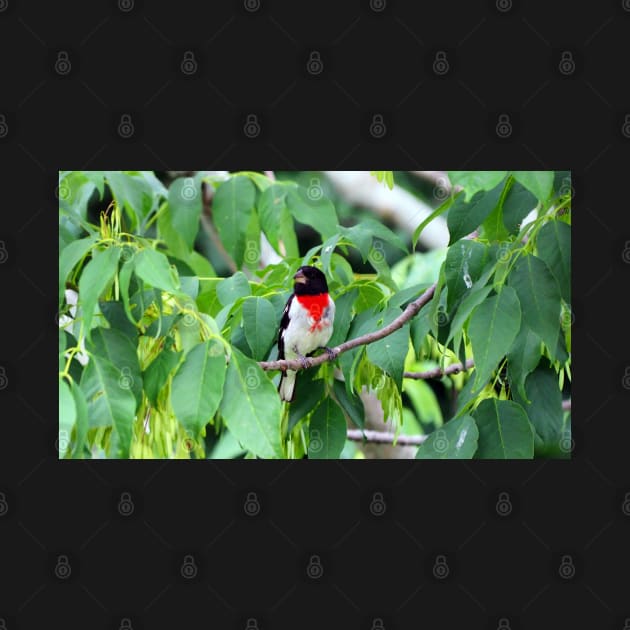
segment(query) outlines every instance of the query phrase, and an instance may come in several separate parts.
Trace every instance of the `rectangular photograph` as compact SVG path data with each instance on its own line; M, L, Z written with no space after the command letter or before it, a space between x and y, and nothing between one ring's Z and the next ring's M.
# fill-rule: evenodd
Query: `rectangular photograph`
M571 457L571 173L567 171L59 171L59 459L535 459Z

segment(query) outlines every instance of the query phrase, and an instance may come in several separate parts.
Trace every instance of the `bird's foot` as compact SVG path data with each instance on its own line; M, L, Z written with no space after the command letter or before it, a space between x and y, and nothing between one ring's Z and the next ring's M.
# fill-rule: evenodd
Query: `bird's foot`
M326 347L323 348L326 352L330 361L334 360L337 357L338 353L337 351L333 349L326 346Z
M302 366L302 368L306 370L312 366L312 363L310 359L302 355L298 355L298 358Z

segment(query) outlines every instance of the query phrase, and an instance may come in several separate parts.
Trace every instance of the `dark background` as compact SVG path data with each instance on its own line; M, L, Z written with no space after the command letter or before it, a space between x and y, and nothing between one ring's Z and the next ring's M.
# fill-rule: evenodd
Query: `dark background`
M115 1L34 3L21 0L0 0L0 156L2 189L0 267L3 323L0 350L0 629L43 627L137 630L148 628L417 628L630 628L630 468L628 461L630 365L628 315L624 304L630 271L630 218L627 189L630 152L630 1L575 3L513 0L419 3L385 0L307 3L269 0L222 3ZM58 462L56 454L57 169L139 169L572 169L574 176L573 268L574 344L573 422L575 445L572 460L522 463L370 461L338 462ZM383 494L385 510L370 510L375 491ZM254 138L244 132L253 115L260 129ZM500 493L508 493L509 510L497 510ZM243 510L252 492L260 509ZM128 493L132 505L121 508L121 493Z

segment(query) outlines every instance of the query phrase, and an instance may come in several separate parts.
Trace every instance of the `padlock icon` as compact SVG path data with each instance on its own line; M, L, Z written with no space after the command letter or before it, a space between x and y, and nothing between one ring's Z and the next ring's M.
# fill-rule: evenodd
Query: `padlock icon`
M246 384L249 389L257 389L260 385L260 379L258 374L256 370L253 366L249 366L247 370L245 381Z
M560 73L566 76L573 74L575 70L575 63L573 57L572 51L563 51L561 54L561 58L558 66Z
M624 627L623 630L630 630L630 618L626 618L624 623ZM628 4L629 6L628 10L630 11L630 0L629 0Z
M198 570L196 564L192 555L185 555L181 568L181 575L186 579L192 579L196 577Z
M250 265L254 265L258 261L260 254L258 245L256 241L252 240L248 240L246 246L244 256L245 262Z
M444 430L440 429L435 432L435 437L433 443L433 447L436 452L440 453L444 453L448 450L449 446L449 441Z
M630 264L630 241L626 241L624 248L622 252L622 258L625 263Z
M378 139L383 137L387 131L383 118L382 114L375 114L372 118L369 130L371 136Z
M62 554L58 556L56 565L54 571L55 576L59 579L65 580L69 578L71 574L71 568L68 557Z
M5 367L4 366L0 366L0 390L1 390L5 389L8 385L8 378L6 375Z
M131 373L131 369L127 366L123 366L121 369L121 374L119 378L119 385L121 389L128 390L133 386L134 381L133 377Z
M70 445L70 437L67 430L60 428L58 436L55 442L56 449L61 457L63 457L67 451Z
M0 139L6 137L8 134L9 129L7 124L6 122L6 118L4 114L0 114Z
M433 574L436 579L442 580L447 578L450 572L446 559L445 555L437 555L433 568Z
M500 114L498 117L498 121L495 129L496 135L500 138L507 138L511 136L513 130L509 115L507 114Z
M4 241L0 240L0 264L1 264L5 263L8 259L8 252L6 248L6 245Z
M313 201L317 201L323 197L323 190L320 183L320 180L316 178L312 178L310 181L310 185L307 189L307 195L309 199Z
M184 52L183 59L180 66L182 73L189 76L197 72L198 65L194 55L194 51L188 50Z
M244 6L246 10L250 12L254 12L260 9L261 3L260 5L260 0L244 0Z
M323 573L323 569L319 555L311 555L310 559L306 569L308 577L312 579L318 579L322 577Z
M497 630L511 630L510 624L508 619L503 617L499 619L497 627Z
M254 618L248 618L247 622L246 623L246 630L259 630L259 627L256 619Z
M323 442L320 436L320 432L316 429L312 429L310 432L309 446L308 448L309 452L313 452L315 454L319 452L323 447Z
M386 0L370 0L369 5L372 11L376 12L380 12L384 10L386 7Z
M323 70L323 62L320 55L319 51L312 51L309 56L307 64L307 71L312 75L319 75Z
M123 12L128 12L134 9L134 0L118 0L118 8Z
M260 512L260 503L257 494L254 492L249 492L244 503L244 510L246 515L251 516L257 516Z
M129 492L122 492L118 504L118 512L123 516L129 516L133 514L135 507Z
M626 367L624 375L622 381L623 387L626 389L630 389L630 367Z
M373 621L372 625L371 630L385 630L385 627L382 619L380 618L375 618Z
M496 4L497 10L503 13L505 13L511 10L512 6L512 0L496 0Z
M245 124L243 128L243 131L246 136L250 138L256 138L260 133L261 129L260 125L258 121L258 117L254 114L247 115Z
M441 76L446 74L449 71L450 65L448 61L447 56L445 51L437 51L433 63L433 72L436 74Z
M630 518L630 492L629 492L625 494L625 496L624 500L622 504L622 512L623 512L625 516L629 516Z
M69 55L67 51L59 51L56 59L54 67L57 74L64 76L70 73L72 67L70 62Z
M9 507L7 502L5 493L4 492L0 492L0 517L5 516L8 512Z
M120 137L125 138L129 138L133 135L135 130L130 114L126 114L121 115L120 122L118 126L118 133Z
M558 570L560 577L566 580L572 579L575 575L575 567L573 563L572 557L569 555L563 555L559 566Z
M6 621L4 618L0 618L0 630L8 630L7 628ZM0 1L0 11L4 9L2 9L2 4L1 0Z
M512 511L512 505L509 494L506 492L500 492L495 507L496 511L499 516L508 516Z
M374 492L370 505L370 511L372 515L376 516L380 516L384 514L386 510L386 504L384 500L382 492Z
M130 619L128 618L122 618L120 623L119 630L133 630L132 624Z
M183 186L181 190L181 195L184 200L189 201L193 200L197 196L197 191L195 187L193 178L185 178Z
M8 7L8 0L0 0L0 13L4 12ZM0 630L4 629L2 628L4 627L0 626ZM4 622L4 618L0 621Z

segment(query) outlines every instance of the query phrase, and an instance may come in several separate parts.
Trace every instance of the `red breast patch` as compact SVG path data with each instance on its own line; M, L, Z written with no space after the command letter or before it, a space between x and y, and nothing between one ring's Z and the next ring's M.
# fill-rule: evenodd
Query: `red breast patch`
M304 295L296 296L296 298L301 305L308 310L310 316L315 322L319 322L325 310L329 305L329 297L327 292L315 295Z

